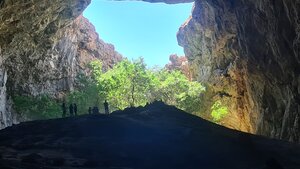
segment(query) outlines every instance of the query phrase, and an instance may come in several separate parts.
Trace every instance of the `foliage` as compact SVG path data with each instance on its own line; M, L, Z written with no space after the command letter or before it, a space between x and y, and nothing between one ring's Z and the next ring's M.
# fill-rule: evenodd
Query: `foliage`
M168 104L176 106L186 111L191 112L199 110L200 94L206 90L199 82L191 82L179 71L170 71L163 69L153 71L146 68L146 66L142 58L141 58L132 62L125 60L116 65L114 68L105 73L100 73L101 67L101 63L92 61L91 66L93 69L93 76L97 83L99 92L101 96L108 100L113 109L123 109L130 106L143 106L148 102L152 102L155 100L162 100Z
M27 96L15 95L13 98L14 103L14 107L16 111L22 113L22 115L24 115L28 118L33 120L42 119L47 119L61 117L61 112L59 104L53 99L46 95L42 95L34 97L35 96Z
M211 116L213 117L213 121L218 122L228 114L228 108L225 106L221 104L223 103L219 100L215 102L211 108L212 112L211 110Z
M193 82L189 81L185 75L184 75L179 71L176 70L172 71L162 70L156 74L159 80L159 82L157 85L158 91L160 94L160 98L165 102L171 105L174 105L188 112L194 112L199 111L200 107L199 107L201 100L200 94L204 92L206 90L205 89L201 84L197 82Z
M13 97L14 105L15 110L19 113L26 118L33 120L45 119L58 118L62 116L62 101L58 101L46 95L36 96L38 97L30 96L25 96L17 95ZM86 114L88 110L88 107L98 106L99 107L102 105L103 101L99 95L97 86L95 82L91 79L82 75L77 76L77 80L80 85L75 91L66 94L66 98L65 98L67 109L68 111L68 106L72 103L76 103L78 108L78 114Z
M133 63L127 60L122 61L118 64L112 69L100 75L97 72L102 69L97 62L92 62L91 64L93 68L94 75L93 76L97 82L100 93L105 99L109 100L111 106L117 109L123 109L130 106L134 106L145 105L148 100L146 96L150 88L151 80L146 69L146 66L141 58Z
M171 71L164 69L148 69L142 58L141 58L134 61L124 60L116 65L111 69L106 72L103 72L101 61L94 61L89 64L89 66L92 71L92 76L88 77L80 74L76 78L76 90L66 94L64 101L65 100L67 108L72 103L77 103L78 114L86 114L89 107L99 106L101 112L103 112L103 104L104 100L108 100L111 111L128 107L132 107L143 106L156 100L161 100L168 104L176 106L190 113L199 112L201 103L201 99L200 95L206 90L200 83L189 81L186 76L179 71ZM61 107L62 101L57 101L45 95L36 97L30 96L15 96L14 99L15 107L16 111L21 113L31 119L44 119L61 117L62 113Z
M77 89L66 95L66 105L68 108L69 104L76 103L77 105L78 110L78 114L86 114L88 110L88 107L92 107L96 106L101 107L103 100L100 96L99 93L98 88L96 84L92 79L87 77L83 75L79 75L77 78L77 82L78 81L80 85Z

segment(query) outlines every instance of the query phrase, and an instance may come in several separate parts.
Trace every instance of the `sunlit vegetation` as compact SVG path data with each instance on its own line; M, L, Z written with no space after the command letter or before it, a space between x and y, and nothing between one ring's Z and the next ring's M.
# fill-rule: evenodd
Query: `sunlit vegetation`
M227 107L223 105L221 101L216 101L211 108L211 116L213 117L213 121L218 122L220 122L228 113L228 109Z
M43 119L47 119L61 117L61 112L59 103L54 99L46 95L43 95L35 97L31 96L26 96L16 95L13 97L14 105L14 109L18 112L23 114L19 114L24 117L32 120Z
M77 87L77 90L75 90L67 94L65 98L65 102L68 104L65 106L69 106L69 104L76 103L78 108L78 114L87 114L89 109L87 108L96 106L101 108L102 106L103 101L104 103L103 97L100 97L97 86L95 82L92 78L87 77L83 75L79 75L77 78L78 82L79 82L80 86Z
M30 96L15 95L13 98L14 105L13 107L19 114L22 118L27 119L34 120L45 119L49 119L62 117L62 100L58 100L54 98L47 95L34 96ZM86 114L89 107L97 106L101 108L103 101L99 95L98 95L96 83L90 78L86 77L82 75L78 75L77 79L81 85L76 90L66 94L65 99L67 111L69 104L77 103L78 108L78 114Z
M139 59L133 62L126 60L121 62L112 69L104 73L101 73L101 64L98 60L91 63L93 70L93 76L97 82L99 94L101 96L108 100L113 109L122 109L133 106L142 106L156 100L161 100L168 104L176 106L188 112L193 112L199 110L200 101L200 94L204 92L205 88L200 83L189 81L186 76L179 71L170 71L163 69L155 70L147 69L143 59Z
M169 105L173 105L185 111L214 121L218 123L228 114L228 108L223 105L221 101L216 101L210 109L211 112L207 118L203 110L204 103L203 100L203 94L206 90L204 86L197 82L190 81L184 74L177 70L168 70L163 68L157 69L148 69L142 58L134 61L124 60L120 62L111 69L103 73L102 64L100 61L94 61L89 64L89 68L92 70L91 76L79 75L76 77L78 84L75 91L65 94L64 101L66 102L67 110L70 103L76 103L78 108L78 114L86 114L89 107L99 106L100 112L104 112L103 107L104 100L107 100L111 111L124 109L127 107L132 107L143 106L159 99ZM31 96L23 96L17 95L13 97L15 110L30 119L42 119L57 118L62 116L62 112L61 108L62 100L57 100L45 95L35 97Z

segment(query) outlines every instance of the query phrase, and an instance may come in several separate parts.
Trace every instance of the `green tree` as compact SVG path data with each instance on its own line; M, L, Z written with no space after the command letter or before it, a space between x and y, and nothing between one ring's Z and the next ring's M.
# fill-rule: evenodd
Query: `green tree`
M93 67L95 80L97 81L98 88L101 96L108 100L113 108L119 109L123 109L129 106L137 106L146 104L148 100L146 96L149 91L151 80L146 69L146 65L144 64L143 59L139 59L133 62L125 60L116 65L114 68L100 75L99 70L101 70L101 66L99 66L99 63L94 62L92 63Z
M189 81L186 76L179 71L171 71L164 69L148 69L142 58L141 58L134 61L124 60L120 62L111 69L106 72L103 72L101 61L94 61L89 64L90 68L92 71L92 75L90 78L80 73L76 79L76 90L66 94L66 100L67 106L71 103L76 103L78 108L78 114L86 114L88 107L98 106L103 113L103 104L104 100L108 100L110 106L110 110L123 109L132 106L143 106L148 102L152 102L156 100L161 100L170 105L173 105L181 109L191 113L196 113L200 111L202 101L201 94L206 90L200 83ZM62 117L61 102L45 95L35 97L31 96L20 96L18 95L14 97L15 109L23 114L30 119L45 119ZM224 108L217 104L212 107L212 115L217 120L224 116Z
M196 82L192 82L188 80L186 76L179 71L175 70L171 71L166 70L162 70L156 75L159 79L158 92L162 96L158 96L165 102L171 105L174 105L188 112L196 112L200 110L199 104L200 106L201 99L200 95L205 91L205 87L203 87L200 83Z
M200 94L204 92L205 88L198 82L190 82L185 75L184 75L179 71L169 71L164 69L156 70L148 70L142 58L132 62L126 60L122 61L113 68L105 73L101 73L101 64L98 62L91 63L94 72L93 76L97 82L99 92L102 97L106 98L115 109L123 109L130 106L142 106L149 102L156 100L162 100L168 104L176 106L188 112L194 112L198 110L201 100Z
M76 103L78 108L78 114L86 114L88 110L88 107L93 107L95 106L102 107L102 104L104 100L99 93L99 91L96 82L91 78L87 77L84 75L80 74L79 76L78 74L77 80L79 85L78 85L77 89L67 94L66 97L67 106L72 103ZM98 74L99 72L98 73L97 71L97 75L102 75L100 74Z

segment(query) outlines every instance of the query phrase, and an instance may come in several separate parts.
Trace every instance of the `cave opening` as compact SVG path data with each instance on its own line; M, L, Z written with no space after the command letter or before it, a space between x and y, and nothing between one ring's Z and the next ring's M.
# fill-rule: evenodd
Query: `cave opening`
M168 104L174 105L190 113L200 115L201 107L201 94L205 92L205 87L200 83L193 80L189 66L182 47L177 43L177 34L180 28L186 21L190 19L194 3L167 4L165 3L152 3L137 1L124 2L116 1L92 1L88 8L84 11L83 15L94 25L96 30L104 41L112 44L115 48L123 57L122 61L116 63L113 67L98 74L94 74L98 87L104 84L103 89L111 88L101 95L98 100L108 99L114 110L121 110L131 106L136 107L145 105L156 100L161 100ZM103 63L94 60L92 63L93 72L100 72L103 67Z
M184 52L182 47L178 45L176 35L181 25L190 17L193 5L193 3L170 4L160 3L151 3L140 1L92 1L83 14L96 28L96 30L99 34L100 38L106 42L113 44L118 52L130 59L136 59L142 56L149 67L157 66L164 67L169 61L169 57L171 54L175 54L179 56L184 56Z
M81 15L83 11L92 0L36 0L30 1L0 0L0 56L0 128L9 127L0 131L0 168L60 168L64 169L79 168L130 168L134 169L165 168L179 169L186 168L205 168L218 169L223 168L292 169L299 168L300 154L299 144L289 143L285 141L299 143L299 105L300 81L299 72L295 68L299 52L299 39L296 34L300 36L297 23L298 14L297 1L226 1L196 0L191 19L180 28L178 42L183 46L199 82L194 82L179 71L148 69L142 59L127 60L119 56L112 46L99 39L92 24ZM204 105L217 122L225 127L211 123L187 112L202 112L194 108L200 105ZM287 141L276 140L229 129L219 121L225 116L229 125L238 130L256 126L260 131L252 133ZM191 1L192 0L141 0L151 2L162 1L172 3ZM173 55L170 59L175 60L177 56ZM160 96L162 101L156 101ZM247 124L236 128L240 124Z
M184 53L183 48L178 44L177 35L181 26L191 19L193 3L168 4L164 3L151 3L139 1L92 1L83 14L95 27L101 39L109 43L113 44L117 52L120 52L123 57L130 60L123 62L102 75L95 75L106 77L99 81L100 85L108 82L120 84L115 89L120 90L111 91L106 97L113 106L115 110L123 109L129 106L144 106L147 102L151 102L155 100L161 100L184 110L188 112L204 118L213 122L221 124L225 120L228 113L228 109L220 99L213 102L206 93L206 89L205 85L195 81L189 66L188 60ZM99 63L94 62L94 70L103 66ZM167 73L174 70L184 74ZM108 95L118 96L118 100ZM114 82L108 79L119 79ZM121 78L130 80L121 80ZM128 94L122 94L123 91ZM169 71L161 71L165 69ZM123 99L128 101L120 101ZM131 69L126 69L131 66ZM135 73L135 76L130 75Z

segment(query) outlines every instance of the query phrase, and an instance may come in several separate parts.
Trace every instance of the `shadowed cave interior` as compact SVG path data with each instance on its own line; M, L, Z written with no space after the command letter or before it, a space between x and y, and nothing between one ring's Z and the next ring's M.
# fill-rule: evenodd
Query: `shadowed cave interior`
M115 50L114 46L101 40L94 26L81 14L92 0L56 0L52 1L40 0L25 1L11 0L0 0L0 129L0 168L13 169L46 168L50 169L65 168L202 168L219 169L223 168L268 169L299 169L300 153L299 143L300 137L300 75L299 67L300 59L299 2L290 0L269 1L265 0L195 1L191 16L179 29L177 36L178 44L184 48L185 57L171 55L169 64L164 67L164 71L149 72L142 61L131 62ZM72 103L78 103L79 116L62 118L61 102ZM87 115L87 107L98 106L103 113L103 100L108 100L111 113ZM158 2L172 4L190 2L190 0L144 0L151 3ZM123 89L122 93L114 89Z

